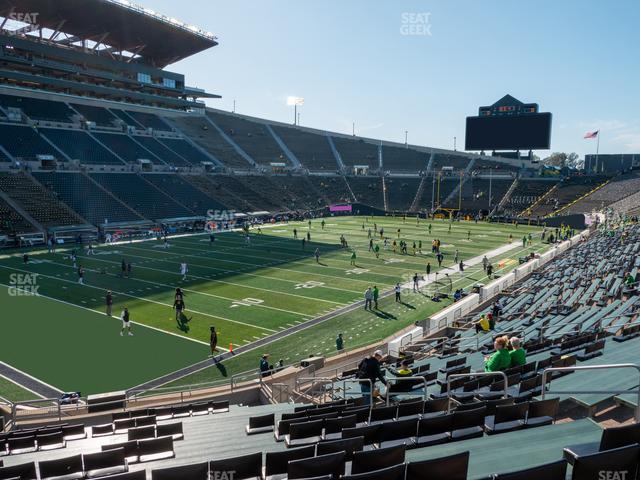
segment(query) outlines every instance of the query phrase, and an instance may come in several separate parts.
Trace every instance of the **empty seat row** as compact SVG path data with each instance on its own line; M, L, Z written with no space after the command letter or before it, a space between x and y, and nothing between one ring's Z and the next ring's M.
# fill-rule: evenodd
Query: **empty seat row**
M31 480L65 479L102 478L106 476L118 474L129 471L124 448L118 448L90 454L80 454L58 459L38 461L37 466L35 462L0 468L0 479L8 479Z
M0 434L0 455L8 455L61 448L65 447L68 440L86 439L86 432L83 424L70 425L65 424L31 429L25 429L15 430L11 432Z
M129 440L125 442L103 445L101 446L102 451L114 450L122 448L124 452L124 456L128 463L132 463L145 462L171 458L175 456L173 444L174 440L172 436L165 436L163 437L139 440Z
M354 441L351 445L330 442L336 445L320 444L316 447L307 447L281 452L267 452L263 463L262 453L259 453L183 466L152 470L152 480L174 480L179 478L202 480L214 478L255 479L263 479L268 480L286 478L291 479L336 479L341 478L350 479L415 480L445 478L453 480L466 479L468 466L469 453L465 452L448 457L405 464L405 447L401 446L373 452L362 451ZM380 469L384 469L384 474L378 473Z

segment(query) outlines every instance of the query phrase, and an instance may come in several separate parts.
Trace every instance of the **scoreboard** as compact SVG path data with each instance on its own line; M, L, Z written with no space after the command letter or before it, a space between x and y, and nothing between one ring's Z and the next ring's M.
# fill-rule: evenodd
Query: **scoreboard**
M552 114L547 112L538 112L538 104L525 104L512 97L507 95L493 105L479 108L479 116L467 117L466 122L465 151L492 150L523 150L550 149Z

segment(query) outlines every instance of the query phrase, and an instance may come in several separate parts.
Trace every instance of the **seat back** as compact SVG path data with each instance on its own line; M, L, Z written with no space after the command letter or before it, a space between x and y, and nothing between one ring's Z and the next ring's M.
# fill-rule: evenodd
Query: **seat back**
M512 396L508 398L501 398L489 400L485 401L486 407L485 416L494 415L497 407L507 405L513 405L515 400Z
M453 422L452 430L456 430L460 429L473 427L477 426L484 427L484 422L486 407L481 407L473 410L457 411L453 413Z
M377 442L377 438L380 425L370 425L368 426L359 427L353 428L347 428L342 431L342 438L345 439L362 436L364 439L364 445L371 445Z
M256 428L262 428L272 426L275 424L275 414L272 413L264 415L251 417L249 419L249 427L253 429Z
M404 463L406 447L404 444L396 446L369 451L355 452L353 456L353 460L351 466L351 473L354 474L369 472L397 465Z
M600 472L607 472L607 478L631 479L635 478L638 466L640 451L640 445L637 444L584 456L576 458L573 467L572 480L600 480Z
M36 435L28 435L26 436L9 437L7 441L8 448L10 452L17 450L35 449Z
M200 463L174 467L152 470L152 480L173 480L178 479L201 480L209 480L209 461ZM112 480L110 476L108 480Z
M127 436L129 441L146 439L155 437L155 426L147 426L143 427L135 428L128 429Z
M400 403L398 406L397 417L399 418L408 416L412 416L422 414L424 409L424 402L421 400L417 400L412 402Z
M109 476L107 480L146 480L146 470L137 470L139 471L123 473Z
M518 403L518 404L498 406L495 411L495 417L494 423L497 424L504 422L508 422L525 419L529 408L528 402Z
M609 450L633 444L640 444L640 423L637 423L619 427L607 428L603 430L600 445L600 451Z
M277 452L266 452L265 465L265 477L278 474L287 474L288 464L291 461L314 457L315 451L315 446L312 445L299 448L295 448Z
M352 428L356 427L357 421L357 415L349 415L345 416L336 418L331 418L324 420L324 424L325 434L336 433L340 432L346 428Z
M366 406L362 407L358 407L345 409L343 412L343 415L356 415L358 424L359 423L367 422L369 420L369 416L371 409Z
M323 429L323 420L318 420L301 423L295 423L290 425L289 436L291 440L296 439L302 439L310 437L318 436L322 435Z
M528 418L545 417L550 417L555 420L559 410L559 398L553 398L551 399L547 399L540 401L533 401L529 403Z
M528 392L536 388L538 380L536 375L533 377L529 378L522 381L519 386L519 393L522 394L526 392Z
M418 422L418 437L422 437L436 435L448 432L452 430L454 413L422 419Z
M181 438L183 435L183 426L182 422L172 422L174 423L162 424L157 425L156 430L156 436L161 437L168 436Z
M138 427L151 426L151 425L155 426L157 422L155 414L151 416L144 416L135 418L135 423L136 427Z
M514 472L496 475L493 480L529 480L533 479L556 480L565 480L566 476L567 464L566 460L562 460L539 466Z
M78 454L73 456L60 459L41 461L38 462L40 478L44 479L52 477L60 477L84 472L83 471L82 456Z
M209 465L210 473L210 478L223 478L224 473L228 476L229 472L234 472L233 476L234 480L238 480L260 478L262 473L262 452L236 457L211 461Z
M213 413L219 413L228 412L229 410L229 400L224 400L220 401L212 401L210 404Z
M138 445L137 441L130 441L114 444L110 444L102 445L101 450L104 451L116 449L123 448L125 456L125 458L129 458L138 457Z
M281 420L287 420L299 418L305 420L307 419L308 415L307 411L303 411L290 413L283 413L281 416ZM260 417L252 417L255 418L262 418Z
M439 399L428 400L424 402L424 406L423 411L424 414L440 412L445 412L448 410L449 402L448 398L441 398Z
M378 432L378 442L382 442L389 441L407 439L414 437L417 433L418 419L408 419L406 420L402 420L391 422L382 423L380 430Z
M41 449L52 446L57 445L64 445L64 437L62 431L50 433L42 434L38 434L36 437L37 444L39 449Z
M354 452L362 451L364 447L364 437L353 437L346 439L342 439L331 441L327 441L319 442L316 446L316 454L317 456L344 451L346 454L346 461L351 461L353 457Z
M359 474L353 474L342 477L343 480L405 480L405 471L406 467L405 464L400 464L391 467Z
M343 451L330 454L318 456L312 458L290 461L288 465L288 479L301 479L326 475L331 475L335 478L339 478L344 472L346 453Z
M173 442L173 438L168 436L158 438L138 441L138 452L140 460L144 461L146 457L152 457L161 456L165 457L174 455Z
M370 419L372 421L379 421L390 420L395 418L397 414L397 406L393 405L395 406L381 407L372 409Z
M113 429L113 425L114 424L110 423L109 424L97 425L91 427L91 433L92 437L107 435L111 435L114 433Z
M466 480L467 476L469 459L469 452L465 451L454 455L422 461L408 463L406 475L406 480L438 480L442 479L451 480Z
M31 463L26 463L12 466L0 467L0 479L11 479L18 478L21 480L36 480L37 478L36 466L35 462L29 462Z
M119 467L124 470L127 466L124 448L117 448L119 449L108 450L90 454L84 454L83 456L84 471L93 477L92 472L108 469L114 469Z

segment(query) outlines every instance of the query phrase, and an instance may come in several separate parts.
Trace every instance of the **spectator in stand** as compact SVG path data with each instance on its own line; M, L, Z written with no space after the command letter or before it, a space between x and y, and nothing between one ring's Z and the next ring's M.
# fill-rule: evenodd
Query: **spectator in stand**
M487 318L489 326L489 330L493 331L494 329L495 331L495 320L492 313L490 311L487 315Z
M400 365L400 369L396 370L395 375L399 377L404 377L411 376L413 372L411 368L410 367L410 361L408 360L403 360Z
M260 360L259 366L261 375L262 377L270 375L272 370L272 366L270 366L268 362L269 354L263 354Z
M480 318L476 323L475 325L476 333L484 332L488 332L490 330L490 326L489 322L487 318L483 313Z
M502 312L502 308L499 301L497 300L496 299L492 308L492 313L495 320L499 319L500 315Z
M490 372L503 371L509 368L511 364L511 357L507 348L508 346L508 337L504 336L495 338L494 345L495 352L488 358L486 358L485 365L485 372Z
M382 351L377 349L373 354L373 355L362 360L358 368L358 379L366 380L360 383L362 395L363 395L365 405L371 405L375 389L375 384L378 379L384 384L387 385L387 381L382 373L381 369Z
M511 350L509 350L509 355L511 360L510 367L522 366L526 364L526 354L525 350L521 346L520 339L517 337L511 337L510 342Z

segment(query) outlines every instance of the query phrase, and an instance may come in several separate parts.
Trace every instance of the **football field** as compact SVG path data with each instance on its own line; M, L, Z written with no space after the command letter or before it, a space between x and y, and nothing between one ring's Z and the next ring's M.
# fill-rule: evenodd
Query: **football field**
M406 292L400 305L389 298L382 300L378 311L366 312L361 308L341 313L344 308L362 300L366 287L377 285L381 293L390 290L397 282L408 283L415 272L423 276L428 261L437 272L437 262L430 249L433 238L442 240L443 268L453 265L455 249L464 263L505 245L510 245L490 260L499 274L517 266L519 257L548 248L540 242L541 228L490 223L458 222L432 221L386 217L328 217L323 230L320 220L266 226L251 230L249 243L241 232L219 233L212 245L207 234L171 238L167 249L161 241L135 242L96 247L94 256L78 251L77 263L85 268L84 285L80 284L70 256L71 246L60 248L53 254L43 250L32 251L26 265L20 253L0 255L0 301L3 305L1 362L60 391L81 391L83 395L132 387L203 360L209 355L209 328L216 326L221 352L247 345L266 337L273 337L273 343L262 347L276 362L280 357L288 364L313 354L334 354L336 333L344 332L346 348L356 348L386 336L447 306L451 301L431 302L427 288L421 293ZM260 350L243 353L219 365L178 380L182 384L216 380L257 366ZM487 280L479 263L451 276L453 290ZM186 313L178 320L172 308L176 286L185 292ZM120 336L120 311L127 306L133 323L133 336ZM105 315L105 291L113 291L113 318ZM408 253L392 252L392 241L402 239L408 243ZM323 316L318 325L289 334L289 330ZM380 249L378 258L369 250L369 232ZM121 261L132 263L131 276L121 275ZM389 240L387 250L375 229L383 228ZM10 396L13 390L0 381L0 396ZM532 245L523 247L523 237L532 234ZM181 262L189 265L186 279L180 272ZM340 235L346 238L349 248L340 248ZM321 255L318 263L313 255L316 247ZM311 235L303 250L301 238ZM353 250L356 254L355 265L350 262Z

